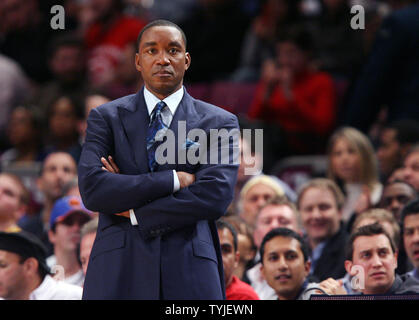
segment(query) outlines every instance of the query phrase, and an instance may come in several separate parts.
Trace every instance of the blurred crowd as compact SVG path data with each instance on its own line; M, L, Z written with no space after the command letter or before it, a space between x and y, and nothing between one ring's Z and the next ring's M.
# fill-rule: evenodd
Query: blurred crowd
M185 76L185 88L194 97L217 105L237 114L242 129L263 128L263 154L258 153L251 140L241 139L242 156L234 199L225 217L218 222L228 299L307 299L312 293L339 294L419 293L419 2L413 0L34 0L1 0L0 5L0 299L79 299L96 231L98 214L85 208L81 200L77 180L77 165L83 145L89 111L113 99L137 92L144 84L134 65L138 32L150 21L160 18L174 21L184 30L192 63ZM50 8L59 3L65 10L65 29L52 29ZM365 289L353 288L353 265L363 265L365 270L379 270L365 275ZM360 4L364 10L364 29L353 28L351 8ZM256 168L257 175L245 175L246 166ZM365 259L357 253L368 251L375 261ZM19 289L15 277L21 277ZM51 278L63 280L57 285ZM254 162L245 161L247 154Z

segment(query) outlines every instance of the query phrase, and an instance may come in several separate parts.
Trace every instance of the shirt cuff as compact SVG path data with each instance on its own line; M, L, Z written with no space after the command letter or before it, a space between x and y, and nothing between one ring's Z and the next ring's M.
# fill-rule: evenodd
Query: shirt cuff
M131 209L129 210L131 223L133 225L138 225L138 221L137 220L133 209Z
M173 183L174 181L173 193L177 192L180 188L180 184L178 176L175 170L173 170Z

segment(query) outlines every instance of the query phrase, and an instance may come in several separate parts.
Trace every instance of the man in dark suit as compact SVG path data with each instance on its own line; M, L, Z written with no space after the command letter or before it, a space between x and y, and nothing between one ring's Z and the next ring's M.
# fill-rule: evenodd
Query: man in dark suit
M216 150L233 152L232 161L207 162L214 147L210 141L197 164L181 159L181 153L192 146L208 144L178 137L178 130L186 120L186 132L196 128L203 130L209 137L210 129L224 129L228 132L238 131L238 122L235 116L221 109L191 97L183 87L183 77L191 62L190 54L186 52L186 37L178 26L168 21L158 20L147 25L139 34L135 63L144 80L145 87L136 94L120 98L93 109L89 116L86 138L79 165L79 185L84 204L91 210L100 212L97 235L90 257L83 293L83 299L224 299L225 293L222 260L217 232L214 221L224 214L233 197L233 190L237 175L238 139L229 139L226 146L216 144ZM157 159L159 141L155 128L175 132L176 162L163 164Z

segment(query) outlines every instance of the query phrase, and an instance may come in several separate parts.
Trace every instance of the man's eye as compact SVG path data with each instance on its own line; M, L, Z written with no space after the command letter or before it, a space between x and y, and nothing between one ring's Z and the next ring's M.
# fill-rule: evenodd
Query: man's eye
M179 50L175 48L172 48L168 51L172 54L177 54L175 53L179 52Z

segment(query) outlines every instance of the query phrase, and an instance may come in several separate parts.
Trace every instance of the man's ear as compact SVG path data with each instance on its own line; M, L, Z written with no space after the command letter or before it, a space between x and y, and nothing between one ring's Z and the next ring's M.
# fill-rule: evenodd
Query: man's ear
M352 261L348 260L345 260L344 264L346 272L351 275L351 270L353 265Z
M30 257L25 260L23 266L24 264L24 270L28 273L33 274L37 272L39 264L37 260L33 257Z
M307 277L309 275L311 267L311 261L309 260L307 260L304 264L305 277Z
M240 252L238 251L236 251L235 255L234 268L237 268L239 263L240 257Z
M187 51L185 54L185 70L188 70L189 66L190 68L191 61L191 57L189 53Z
M139 53L136 53L135 56L135 66L137 70L137 71L141 72L142 70L140 62L140 57Z
M55 233L51 230L48 231L48 235L49 241L53 244L55 244Z

